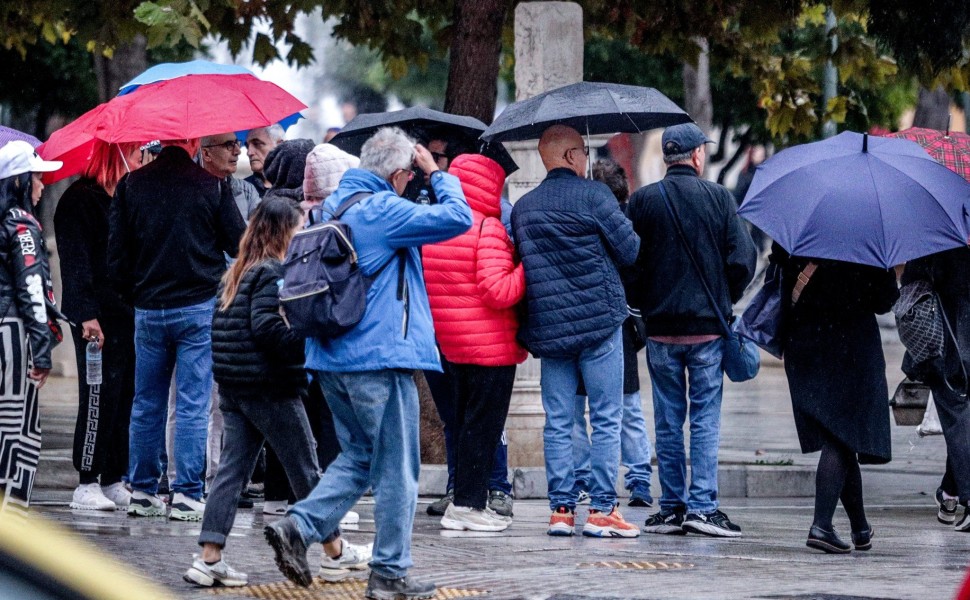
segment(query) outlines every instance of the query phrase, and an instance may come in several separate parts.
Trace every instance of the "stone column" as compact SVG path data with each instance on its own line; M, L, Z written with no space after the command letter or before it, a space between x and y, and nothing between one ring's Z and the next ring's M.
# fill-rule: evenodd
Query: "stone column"
M582 81L583 75L583 32L582 9L576 2L522 2L515 8L515 66L516 100L523 100L551 89ZM509 443L509 464L513 467L544 466L542 430L545 418L541 403L539 361L531 357L518 367L507 424ZM546 174L537 150L537 139L523 142L510 142L504 144L521 169L508 178L508 197L513 203L540 183Z

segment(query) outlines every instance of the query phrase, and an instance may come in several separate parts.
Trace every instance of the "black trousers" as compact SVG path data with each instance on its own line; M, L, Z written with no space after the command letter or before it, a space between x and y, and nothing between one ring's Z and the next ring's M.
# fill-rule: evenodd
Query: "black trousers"
M104 486L119 482L128 469L129 427L134 391L134 376L135 358L133 317L103 317L99 322L105 337L102 353L102 385L88 386L86 382L86 361L85 352L88 341L83 339L81 327L72 327L78 373L79 403L74 436L73 463L82 484L99 482Z
M457 403L456 419L458 436L455 457L455 505L483 510L486 506L489 480L496 448L501 438L509 408L516 369L516 365L492 367L451 363L454 390Z
M943 489L949 494L958 496L961 504L966 505L970 502L970 402L951 391L944 385L932 385L932 391L946 444L948 457L947 464L947 472L942 483Z
M340 448L333 422L333 416L318 384L314 379L309 386L309 391L303 402L304 406L316 444L316 451L318 462L322 471L340 454ZM269 442L266 446L265 493L265 501L278 501L287 500L292 504L303 497L295 494L287 478L285 470Z

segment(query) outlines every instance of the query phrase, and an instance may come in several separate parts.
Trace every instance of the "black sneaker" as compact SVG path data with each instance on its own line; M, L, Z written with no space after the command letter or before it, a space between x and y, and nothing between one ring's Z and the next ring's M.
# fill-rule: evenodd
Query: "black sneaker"
M365 593L365 597L374 600L416 600L432 598L436 592L435 584L416 580L409 576L395 579L383 577L371 571Z
M942 488L938 488L935 495L935 500L939 508L937 517L939 522L945 524L954 524L956 520L958 505L958 499L954 497L948 498L944 498Z
M684 517L684 511L679 511L662 509L648 518L642 528L644 532L651 533L673 535L683 535L687 532L683 529Z
M970 532L970 506L966 506L963 517L958 521L956 523L954 527L955 531L962 532Z
M454 498L454 492L450 489L446 494L446 495L436 501L431 503L427 508L427 514L431 516L443 516L449 505L453 504Z
M634 495L630 499L627 506L634 507L638 507L649 508L653 506L653 500L649 496L645 497Z
M715 537L741 537L741 528L730 521L726 514L718 510L709 513L705 514L693 513L687 515L683 523L683 529L689 532L693 532Z
M306 545L295 523L290 517L283 517L268 525L264 529L264 534L267 541L275 551L275 562L282 573L291 581L303 587L309 587L312 582L312 574L306 556Z

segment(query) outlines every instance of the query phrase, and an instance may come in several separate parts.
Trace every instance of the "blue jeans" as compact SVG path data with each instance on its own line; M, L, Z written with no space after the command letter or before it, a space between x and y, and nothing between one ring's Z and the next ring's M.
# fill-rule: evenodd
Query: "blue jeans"
M653 499L650 490L652 469L651 464L651 445L642 411L641 400L639 391L623 395L623 407L621 421L621 462L627 469L624 479L625 487L633 497L640 498L652 504ZM587 429L586 410L586 396L576 396L575 427L573 433L573 453L575 465L575 491L588 490L591 471L590 452L591 447Z
M541 395L546 417L544 431L544 449L550 508L554 510L561 505L574 509L577 499L575 487L575 464L573 456L573 433L575 428L576 394L580 373L587 389L592 430L590 497L592 509L609 513L616 504L615 484L618 472L623 394L623 349L621 329L617 328L606 340L571 357L541 357Z
M656 447L658 470L662 492L659 507L663 510L686 510L690 513L710 513L718 508L718 487L717 476L721 402L723 386L722 357L722 341L718 339L710 342L690 345L668 344L647 340L647 361L653 389ZM691 479L689 494L686 485L686 461L683 428L688 408L688 382L689 388Z
M420 463L419 442L419 407L417 391L410 372L401 370L381 370L349 373L316 372L322 390L332 412L341 452L329 466L317 485L306 498L292 506L288 514L296 523L306 544L320 542L338 527L339 521L369 488L374 490L376 531L371 568L378 575L388 578L404 578L412 564L410 546L417 498Z
M198 500L202 496L208 421L212 383L211 326L215 300L180 308L151 310L135 309L135 391L130 424L130 471L132 489L151 494L156 494L162 470L160 457L164 452L169 389L174 369L176 390L176 415L174 445L175 478L171 485L172 490Z

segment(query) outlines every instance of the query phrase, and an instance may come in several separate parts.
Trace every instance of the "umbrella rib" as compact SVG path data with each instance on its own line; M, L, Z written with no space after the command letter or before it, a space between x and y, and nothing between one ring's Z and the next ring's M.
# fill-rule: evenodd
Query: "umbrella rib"
M643 133L642 132L636 123L628 113L620 109L619 105L616 100L615 96L612 90L608 90L608 94L613 102L617 112L622 115L626 117L631 123L634 127L638 133Z
M877 185L870 166L868 172L873 186L877 209L879 213L880 218L879 220L882 231L882 242L883 246L882 251L882 255L888 258L888 243L885 223L882 206L881 206L879 189ZM871 155L864 157L868 160L872 160ZM884 265L888 269L894 265ZM886 165L891 166L884 161L879 161Z

